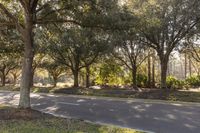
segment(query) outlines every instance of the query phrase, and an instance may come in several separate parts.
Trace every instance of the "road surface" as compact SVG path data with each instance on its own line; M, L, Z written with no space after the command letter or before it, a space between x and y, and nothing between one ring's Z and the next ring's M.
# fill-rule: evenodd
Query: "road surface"
M114 125L131 128L144 130L145 131L159 133L200 133L200 104L171 103L164 102L160 101L154 101L133 99L101 98L94 97L72 96L59 95L45 94L31 94L31 102L33 108L44 112L53 114L58 116L76 118L86 120L97 123L111 124ZM16 92L8 92L0 91L0 104L4 103L5 104L18 105L19 94Z

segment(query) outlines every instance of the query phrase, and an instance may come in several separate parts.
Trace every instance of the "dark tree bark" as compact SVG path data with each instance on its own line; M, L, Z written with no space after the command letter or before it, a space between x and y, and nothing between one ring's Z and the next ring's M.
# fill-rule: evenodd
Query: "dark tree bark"
M33 70L31 74L30 78L31 76L30 87L32 87L34 86L34 71Z
M131 67L133 68L132 71L132 87L135 89L137 89L137 67L138 66L134 65Z
M191 58L192 57L188 56L189 60L189 70L190 78L192 75L192 63Z
M5 86L6 82L6 75L3 73L2 72L1 78L2 86Z
M88 66L86 66L86 88L89 88L90 86L90 67Z
M58 79L59 78L54 76L53 79L53 87L56 87L57 85Z
M168 56L164 56L166 57L161 58L163 57L160 58L161 73L161 83L160 87L164 89L167 89L167 85L166 82L167 76L168 62L169 61Z
M151 57L149 53L148 56L148 87L151 87Z
M185 80L187 77L187 53L185 51Z
M79 87L79 70L73 70L74 82L74 87Z
M155 87L155 58L153 54L152 61L152 85L150 86Z

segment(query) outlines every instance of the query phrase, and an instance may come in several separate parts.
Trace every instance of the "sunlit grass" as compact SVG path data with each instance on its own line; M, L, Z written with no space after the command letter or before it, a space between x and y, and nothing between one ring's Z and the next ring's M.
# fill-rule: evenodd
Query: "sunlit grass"
M92 124L86 123L82 121L74 120L62 119L56 118L51 118L53 119L32 120L30 121L18 120L0 121L0 129L1 133L142 133L131 129L127 129L119 128L111 126L103 126Z

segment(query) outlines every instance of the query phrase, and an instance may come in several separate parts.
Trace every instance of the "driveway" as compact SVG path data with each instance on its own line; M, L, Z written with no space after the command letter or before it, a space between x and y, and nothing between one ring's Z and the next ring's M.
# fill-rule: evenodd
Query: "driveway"
M44 112L53 114L57 116L68 117L76 118L86 120L97 123L111 124L114 125L131 128L144 130L145 131L159 133L200 133L200 104L180 103L171 103L162 101L144 100L133 99L101 98L95 97L73 96L62 95L40 94L31 94L31 101L33 109L39 110ZM8 92L0 91L0 104L4 103L5 104L18 105L19 94L16 92Z

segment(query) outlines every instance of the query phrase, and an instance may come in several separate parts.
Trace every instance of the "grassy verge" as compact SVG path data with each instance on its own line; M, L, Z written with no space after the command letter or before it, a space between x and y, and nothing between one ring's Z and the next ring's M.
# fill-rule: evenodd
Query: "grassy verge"
M63 88L65 89L60 89L53 91L54 93L67 94L81 95L92 96L97 96L112 97L129 98L146 99L161 100L174 101L191 102L195 102L200 103L200 92L181 91L175 90L167 91L159 89L155 89L146 91L141 91L141 92L129 90L117 89L103 89L99 90L85 89L71 89Z
M14 120L4 121L0 121L0 129L1 133L142 133L140 132L129 129L125 129L113 127L103 126L90 124L78 121L72 120L67 120L55 118L53 119L52 117L52 119L32 120L27 121L23 120Z
M181 91L175 90L167 91L159 89L152 89L154 90L149 89L145 91L146 90L139 92L126 89L108 89L110 88L97 90L92 89L78 88L57 88L37 87L33 87L32 90L32 92L38 93L36 92L45 93L50 93L69 94L76 95L95 96L114 97L126 98L151 99L160 100L175 101L192 102L196 102L200 103L200 92ZM5 87L0 87L0 90L18 91L20 89L15 87L9 86Z
M58 118L51 116L42 114L39 112L31 110L30 111L29 109L27 114L27 110L21 110L14 108L1 105L0 106L0 112L2 115L0 115L0 132L3 133L141 133L141 132L130 129L121 128L110 126L104 126L95 124L87 123L83 121L79 120L67 119ZM4 115L7 115L7 117L1 117ZM29 115L29 117L27 120L27 115ZM17 114L17 117L14 115Z

